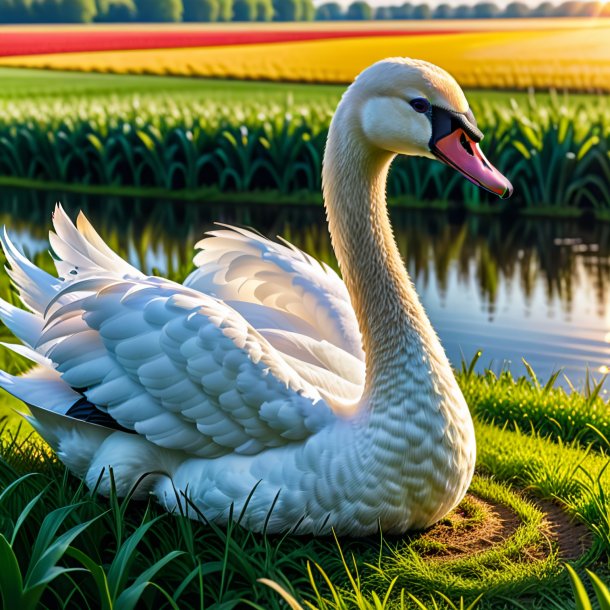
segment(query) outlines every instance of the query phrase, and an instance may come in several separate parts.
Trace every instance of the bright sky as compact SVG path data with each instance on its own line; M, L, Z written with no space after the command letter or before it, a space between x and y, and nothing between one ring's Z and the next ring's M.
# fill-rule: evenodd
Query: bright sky
M485 0L366 0L373 7L380 6L401 5L408 1L414 5L422 3L426 3L433 7L439 4L444 3L454 6L465 4L473 5ZM519 0L530 6L537 6L544 0ZM513 0L488 0L494 2L499 6L504 7ZM347 7L353 0L334 0ZM331 0L315 0L314 4L319 5ZM549 0L554 4L561 4L562 0Z

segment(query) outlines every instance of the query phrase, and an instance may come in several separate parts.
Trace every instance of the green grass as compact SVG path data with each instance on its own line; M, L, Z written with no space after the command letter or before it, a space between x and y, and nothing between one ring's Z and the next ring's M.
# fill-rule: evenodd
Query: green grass
M20 577L9 581L23 583L19 604L27 607L26 594L37 601L32 607L57 607L58 600L71 600L67 607L94 608L101 594L109 596L104 607L127 607L125 599L137 599L141 608L231 608L236 607L281 608L281 595L258 579L269 579L285 595L293 596L305 608L434 608L460 607L460 602L483 610L518 608L571 608L572 582L543 524L543 511L531 502L537 498L551 500L590 529L592 546L574 565L580 571L587 566L605 577L610 551L610 494L609 444L597 433L595 446L583 444L583 436L564 442L556 429L551 438L535 426L522 429L507 413L501 426L475 419L478 450L477 473L470 490L476 497L508 507L519 521L512 535L475 554L453 557L445 543L426 534L357 540L321 538L266 537L249 533L237 525L224 528L196 523L179 516L165 516L154 504L92 496L61 466L36 436L28 436L14 415L0 438L0 531L6 542L0 553L14 554ZM526 403L536 404L543 390L532 380L495 380L488 374L480 376L466 370L458 378L473 385L476 379L492 393L495 383L498 397L515 387ZM468 496L457 514L444 518L442 526L468 539L489 515ZM45 565L49 575L44 587L27 592L38 560L51 556ZM575 394L573 410L583 410L578 425L587 428L587 396ZM51 527L41 543L57 550L32 554L37 537ZM1 367L17 372L25 365L5 354ZM2 397L0 414L10 407L22 408L17 401ZM547 391L546 403L560 402L563 396ZM45 520L49 514L56 516L56 531ZM480 407L469 397L475 416Z
M162 76L99 74L83 72L58 72L51 70L32 70L17 68L0 68L0 79L2 83L1 99L62 98L84 97L95 99L135 93L191 96L196 99L205 99L219 102L249 99L268 100L272 102L282 102L290 97L297 103L326 100L334 103L338 102L345 87L333 85L306 85L260 82Z
M497 376L489 369L483 375L474 374L474 366L481 355L480 351L468 366L464 365L458 375L458 380L473 414L480 420L501 425L507 424L516 425L526 431L531 430L549 437L566 442L577 441L583 446L590 445L596 448L605 447L605 438L610 438L610 410L602 392L604 377L595 382L588 374L583 392L570 391L554 385L560 374L560 370L542 385L529 365L525 363L530 376L515 379L509 370L504 370Z
M219 102L252 99L280 103L290 99L298 103L309 103L313 101L327 101L331 103L337 103L345 87L332 85L297 84L177 77L141 75L124 75L30 69L0 68L0 79L3 85L0 94L0 99L37 98L49 99L53 98L66 99L86 97L92 99L111 98L117 95L134 94L148 95L153 94L161 94L187 96L201 101L210 100Z
M152 94L156 93L185 94L201 99L220 101L228 100L261 99L273 102L283 102L289 98L298 103L308 103L314 101L326 101L337 104L346 86L337 85L285 83L142 75L125 75L15 68L0 68L0 79L3 85L0 95L0 99L69 97L86 97L97 98L129 93ZM493 102L504 102L513 98L519 103L525 102L530 94L521 91L467 90L469 100L478 102L484 99ZM586 102L599 97L587 94L569 94L571 102ZM556 95L543 91L535 94L540 103L547 103Z
M543 438L502 429L486 424L477 424L480 473L493 473L493 478L476 476L471 489L477 496L510 507L519 519L518 528L509 538L478 554L456 558L435 558L419 535L337 542L328 538L282 538L253 535L237 525L225 528L199 524L182 517L164 515L154 504L91 496L35 440L3 433L0 466L0 489L11 490L0 496L0 529L14 554L24 584L41 554L30 552L39 536L49 547L80 524L89 524L45 567L53 577L35 607L56 607L57 600L70 599L76 608L94 607L101 591L109 590L109 598L130 597L129 591L150 581L156 585L141 589L140 607L172 607L170 597L181 608L199 607L203 596L205 608L232 608L248 601L260 608L281 608L277 594L257 581L266 577L300 600L318 608L373 608L375 596L388 599L385 608L417 607L410 594L427 606L433 598L444 608L441 593L458 605L461 599L470 604L483 594L476 608L548 608L551 602L564 603L571 598L570 582L554 547L541 527L542 512L512 486L561 502L569 512L591 526L599 522L600 510L608 510L608 504L595 508L587 477L599 477L605 491L610 483L603 470L608 458L591 454L578 447L561 447ZM600 557L607 563L608 540L593 530L594 548L578 562L578 567L591 566L603 574ZM63 517L56 531L47 534L45 520L49 514ZM458 522L465 537L469 527L475 527L479 518L475 510L470 523ZM82 571L67 574L63 570L77 567ZM556 467L559 458L565 465L565 471ZM152 569L165 561L162 571Z

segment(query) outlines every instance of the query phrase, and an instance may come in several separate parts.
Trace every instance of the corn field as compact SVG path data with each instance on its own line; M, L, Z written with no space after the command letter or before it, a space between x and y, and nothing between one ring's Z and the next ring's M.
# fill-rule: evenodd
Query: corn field
M319 196L324 145L333 109L332 102L274 103L239 101L232 104L161 95L141 97L133 94L99 99L77 98L0 101L0 177L87 186L102 185L119 189L128 187L194 191L211 188L222 193L270 191L283 195L310 193ZM574 100L557 96L541 103L533 95L522 105L513 100L473 103L473 110L486 136L482 146L489 159L512 179L516 194L510 205L518 205L532 210L553 208L610 210L610 107L602 96ZM492 200L445 165L416 158L396 160L389 179L388 193L395 203L419 201L463 202L475 208Z

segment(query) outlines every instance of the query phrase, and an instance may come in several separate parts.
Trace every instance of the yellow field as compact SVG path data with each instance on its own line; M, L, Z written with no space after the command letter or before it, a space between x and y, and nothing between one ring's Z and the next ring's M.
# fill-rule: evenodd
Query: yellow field
M392 36L201 48L98 52L1 58L0 65L103 72L163 74L315 82L350 82L357 73L370 63L388 56L410 56L427 60L446 68L466 87L522 88L535 87L610 92L610 20L556 20L546 23L531 19L520 31L514 30L515 22L486 22L487 30L499 29L504 31L477 31L460 34L425 34L417 36ZM444 22L441 27L471 29L472 22ZM431 23L439 30L439 23L427 22L422 29L429 28Z

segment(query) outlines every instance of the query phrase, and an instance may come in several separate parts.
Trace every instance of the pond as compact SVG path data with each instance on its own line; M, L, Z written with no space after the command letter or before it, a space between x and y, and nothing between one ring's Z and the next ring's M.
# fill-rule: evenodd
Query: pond
M544 382L558 367L563 371L558 383L568 386L564 374L577 387L584 387L587 369L598 379L610 368L610 308L607 297L610 284L610 224L479 216L461 216L396 209L391 210L397 242L428 313L454 366L459 367L463 358L469 362L478 349L483 352L477 369L489 367L496 372L508 365L516 375L526 372L520 359L525 358ZM305 207L247 206L126 199L71 194L0 189L0 223L7 225L15 241L39 262L49 258L47 236L54 202L60 200L72 218L81 208L112 247L133 264L147 271L182 279L190 271L194 244L215 221L253 227L269 237L280 235L311 254L336 268L322 208Z

